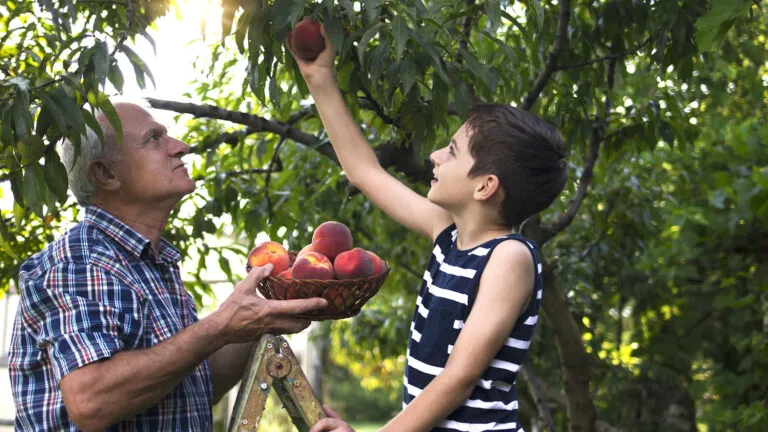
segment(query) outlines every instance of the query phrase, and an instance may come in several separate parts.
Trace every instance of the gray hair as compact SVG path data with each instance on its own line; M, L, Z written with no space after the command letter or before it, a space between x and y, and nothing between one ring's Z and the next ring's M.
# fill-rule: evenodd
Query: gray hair
M66 137L59 147L60 157L67 170L70 190L81 206L89 206L96 190L96 185L89 175L89 165L96 160L118 161L118 146L116 136L113 129L102 113L96 111L95 116L102 130L104 137L103 143L94 130L87 126L86 134L79 147L79 153L76 157L76 145Z

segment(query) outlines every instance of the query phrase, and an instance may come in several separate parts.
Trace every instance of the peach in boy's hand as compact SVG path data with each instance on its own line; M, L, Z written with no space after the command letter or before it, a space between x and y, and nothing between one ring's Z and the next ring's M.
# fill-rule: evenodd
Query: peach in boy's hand
M311 279L328 280L333 279L334 275L333 267L331 261L325 256L316 252L308 252L296 260L292 268L292 275L294 279Z
M374 273L374 261L367 251L361 248L356 248L340 253L335 259L333 263L334 271L337 279L354 279L371 277Z
M331 262L341 253L352 249L353 241L351 232L347 226L342 223L334 221L327 221L318 226L314 231L311 244L313 252L316 252L326 256Z
M315 20L306 18L300 22L295 26L294 30L290 32L289 37L290 42L294 50L299 57L304 60L311 61L315 60L325 47L325 41L321 31L321 24Z
M288 253L284 247L279 243L272 241L268 241L260 244L253 248L249 254L247 260L248 268L257 267L261 267L270 262L274 267L270 273L270 277L276 275L288 269L290 258Z

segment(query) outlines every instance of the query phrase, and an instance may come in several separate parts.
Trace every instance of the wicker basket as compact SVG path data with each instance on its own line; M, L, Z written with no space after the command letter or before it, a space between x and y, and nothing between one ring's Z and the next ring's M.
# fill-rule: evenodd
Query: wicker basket
M388 276L391 267L386 261L382 260L385 270L380 275L358 279L334 280L300 279L286 279L269 276L262 280L258 286L259 291L266 299L283 300L320 297L328 300L328 306L321 311L301 316L314 320L344 319L357 315L364 304L376 294ZM289 251L290 258L291 267L296 259L297 251Z

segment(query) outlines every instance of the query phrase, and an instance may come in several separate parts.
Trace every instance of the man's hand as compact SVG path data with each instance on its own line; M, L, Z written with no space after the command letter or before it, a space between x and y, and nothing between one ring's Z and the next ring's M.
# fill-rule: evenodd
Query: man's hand
M324 411L328 417L320 420L310 429L310 432L355 432L347 423L340 419L339 415L334 411L326 406L322 406Z
M310 324L310 320L295 316L321 309L327 306L327 301L320 298L289 300L271 300L265 299L258 294L257 287L260 281L270 274L273 265L269 264L263 267L254 267L243 281L238 284L233 292L213 315L223 326L221 333L226 343L236 343L247 342L256 340L266 333L277 334L295 333L304 329Z
M321 33L324 39L325 47L314 61L303 60L298 54L292 44L290 36L285 38L287 48L297 63L306 83L309 87L330 85L335 85L335 81L333 72L335 56L336 53L335 48L325 32L324 26L321 25Z

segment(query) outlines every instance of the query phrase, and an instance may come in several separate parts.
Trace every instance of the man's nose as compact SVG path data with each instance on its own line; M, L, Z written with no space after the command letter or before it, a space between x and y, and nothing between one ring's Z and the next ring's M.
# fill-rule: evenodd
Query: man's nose
M177 157L182 157L190 152L190 146L185 143L184 142L174 138L169 138L172 140L171 147L171 152L172 156Z

